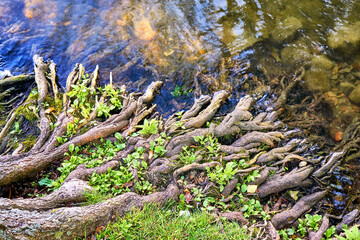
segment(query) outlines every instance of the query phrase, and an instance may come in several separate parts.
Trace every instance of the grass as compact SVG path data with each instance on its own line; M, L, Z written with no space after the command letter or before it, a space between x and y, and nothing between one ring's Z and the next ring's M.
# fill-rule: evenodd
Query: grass
M96 234L96 239L110 239L108 240L122 239L193 239L249 239L245 232L245 229L241 227L235 222L227 222L220 219L216 219L211 215L205 211L198 211L191 214L179 214L184 212L174 211L171 207L164 208L154 205L148 205L141 209L137 209L130 212L119 218L114 222L109 224L106 228L97 235Z

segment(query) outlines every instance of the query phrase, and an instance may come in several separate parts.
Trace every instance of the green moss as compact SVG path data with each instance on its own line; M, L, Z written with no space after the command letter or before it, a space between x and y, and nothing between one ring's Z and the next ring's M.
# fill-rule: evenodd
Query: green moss
M13 149L17 149L19 147L19 143L17 141L12 144Z
M33 122L37 120L37 116L35 114L33 109L36 109L37 105L38 93L36 89L33 89L33 90L28 97L24 103L25 104L20 105L16 111L17 115L22 115L28 120L31 122Z
M32 136L29 136L23 140L22 144L23 144L26 150L26 151L30 150L33 145L34 145L36 141L36 137L31 135Z
M59 231L55 233L55 238L57 239L61 239L61 238L63 234L64 233Z

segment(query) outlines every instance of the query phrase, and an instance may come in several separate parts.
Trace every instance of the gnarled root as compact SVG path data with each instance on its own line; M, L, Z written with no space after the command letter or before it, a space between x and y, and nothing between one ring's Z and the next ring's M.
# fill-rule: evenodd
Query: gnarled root
M78 179L74 179L65 183L56 191L46 196L33 199L12 199L14 200L0 198L0 210L13 209L27 210L31 211L36 210L45 210L52 209L83 202L85 201L85 191L91 191L92 187L89 186L87 182Z
M290 225L297 220L300 216L306 212L323 198L324 198L327 193L327 191L321 191L301 198L291 209L284 211L273 216L272 220L271 221L275 228L278 229L282 229Z
M298 186L300 186L307 177L313 172L314 168L311 166L307 166L299 169L295 169L289 173L285 174L284 176L280 176L276 175L258 187L258 196L261 198L268 196L269 194L276 193L288 188L292 188Z
M322 224L321 225L316 233L312 232L309 235L309 240L321 240L323 235L329 227L330 223L329 218L325 215L322 220Z
M141 207L145 204L156 203L163 204L171 199L176 200L179 194L178 188L174 185L169 185L165 192L158 192L145 196L140 196L134 193L126 193L94 205L81 207L64 207L46 211L13 209L7 210L0 209L0 227L2 235L6 239L57 239L72 240L79 236L84 236L84 230L88 234L93 234L98 226L106 226L108 222L117 216L121 216L126 212L135 207Z

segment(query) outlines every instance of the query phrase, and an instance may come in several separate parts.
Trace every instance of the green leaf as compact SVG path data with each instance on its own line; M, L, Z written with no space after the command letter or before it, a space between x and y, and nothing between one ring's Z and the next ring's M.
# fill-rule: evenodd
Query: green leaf
M41 186L51 187L54 181L53 180L48 178L43 178L45 179L42 179L37 183Z
M74 151L75 145L74 144L70 144L69 147L69 151L72 153Z
M247 190L247 185L246 184L242 184L241 186L241 190L244 194Z
M116 136L114 137L120 141L123 139L121 134L118 132L116 132L114 136Z

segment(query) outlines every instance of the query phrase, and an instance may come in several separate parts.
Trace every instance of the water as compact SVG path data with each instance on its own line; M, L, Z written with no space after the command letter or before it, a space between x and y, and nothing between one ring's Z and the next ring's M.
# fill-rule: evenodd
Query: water
M191 79L197 70L213 68L225 57L242 52L242 58L256 63L259 69L266 67L273 71L279 71L279 67L293 70L305 61L310 61L312 56L324 54L335 61L354 58L359 51L350 47L338 51L328 45L336 46L337 42L329 42L329 36L337 29L348 24L359 23L360 2L356 1L285 1L158 1L154 0L142 1L77 1L65 0L61 1L41 0L2 0L0 4L0 70L8 69L15 73L32 72L32 56L37 53L53 60L57 63L62 83L76 62L82 62L88 69L93 69L99 63L104 79L111 70L115 77L133 81L140 79L142 74L128 73L125 77L120 75L121 67L132 59L139 57L142 64L150 65L167 75L179 71L182 77ZM359 33L354 34L355 42L359 40ZM348 31L360 31L359 26Z

